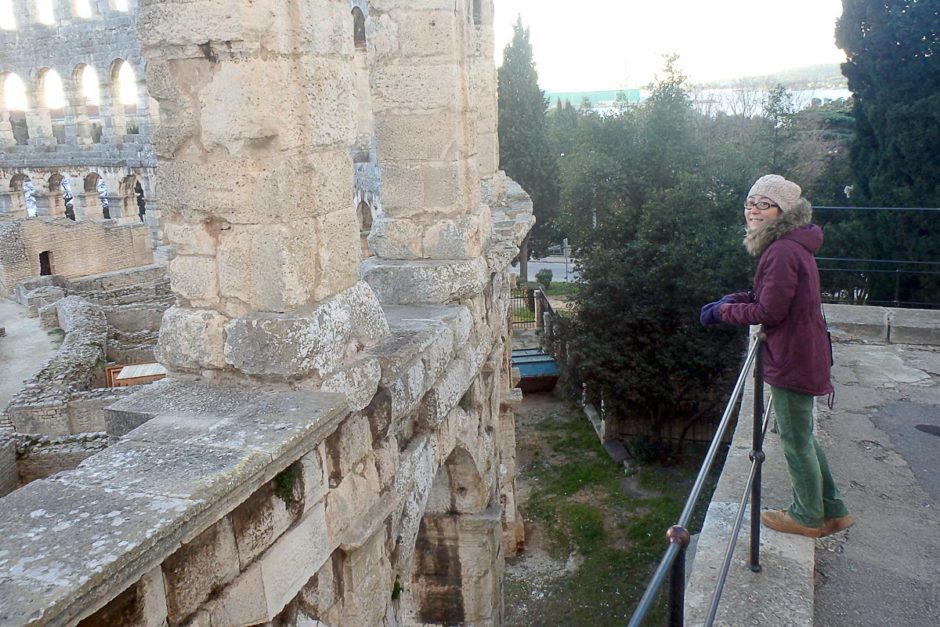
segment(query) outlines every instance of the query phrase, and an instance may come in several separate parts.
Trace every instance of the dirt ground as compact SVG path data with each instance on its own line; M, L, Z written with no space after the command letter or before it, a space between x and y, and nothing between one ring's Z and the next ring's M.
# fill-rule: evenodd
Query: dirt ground
M526 527L526 551L507 561L504 585L504 625L539 625L566 626L622 625L628 621L665 546L665 530L676 520L694 475L694 469L684 465L642 468L629 473L610 459L599 444L596 434L579 408L552 395L527 395L516 413L518 475L517 487ZM661 606L645 624L656 625L664 622Z

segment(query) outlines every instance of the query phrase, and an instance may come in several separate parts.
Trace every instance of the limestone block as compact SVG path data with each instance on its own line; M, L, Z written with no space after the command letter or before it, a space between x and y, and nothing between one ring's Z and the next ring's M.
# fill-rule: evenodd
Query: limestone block
M326 523L330 540L330 546L335 548L345 541L344 534L378 502L380 491L380 484L374 458L368 455L355 470L344 477L339 485L331 489L325 500L326 510Z
M203 257L178 255L169 264L172 290L182 298L191 301L205 302L216 300L219 295L219 286L215 260L210 257Z
M390 331L387 319L377 296L369 285L363 281L359 281L343 295L347 300L352 316L353 331L359 341L366 345L371 345L388 336Z
M318 505L312 508L298 524L282 536L274 546L261 557L260 565L269 616L268 620L272 619L293 599L329 558L330 551L327 532L326 509L322 501Z
M224 627L265 623L269 618L269 614L260 564L246 570L233 582L222 591L218 598L207 604L207 609L210 615L210 622L213 627Z
M319 268L318 284L314 292L314 299L321 300L331 297L353 286L358 282L357 263L359 256L359 229L354 211L350 210L344 211L336 211L316 219L316 232L319 238L317 253Z
M370 258L360 264L360 272L364 280L370 284L381 302L388 304L440 304L457 301L482 292L488 280L488 267L483 259L447 261L422 261L406 262Z
M223 233L220 239L218 260L220 293L225 298L237 299L255 310L277 312L288 311L309 303L313 298L313 290L318 280L317 264L310 261L318 255L319 239L315 220L307 220L289 225L265 224L249 226L238 225Z
M369 247L377 255L385 259L394 259L407 260L420 259L424 257L422 227L412 219L394 219L381 214L375 219L368 238Z
M416 361L398 378L390 382L387 387L391 401L391 418L393 422L398 420L404 416L410 414L416 410L429 382L425 381L425 367L420 361Z
M332 212L349 208L349 192L354 176L349 147L345 146L314 152L307 150L284 154L255 154L249 157L237 158L227 155L214 155L214 159L199 154L187 160L181 156L161 164L159 183L160 193L172 197L175 211L188 221L201 222L212 217L235 224L283 223L289 224Z
M195 48L209 41L258 41L270 30L276 29L280 5L273 3L246 3L235 6L223 0L210 0L199 2L170 3L162 2L141 2L138 11L138 20L141 43L144 47L165 47L167 51L181 51ZM150 54L148 60L158 55Z
M169 61L150 55L146 69L146 84L150 95L160 103L160 113L161 123L154 129L151 140L157 156L167 159L172 159L180 149L198 135L198 123L190 101L179 82L190 76L193 82L206 81L212 65L205 59L179 60ZM157 193L159 197L167 197L162 186L162 181L157 182Z
M301 468L304 490L303 500L305 513L311 509L322 500L329 490L329 480L325 455L326 445L322 444L301 458Z
M325 392L333 392L346 395L349 410L356 411L361 410L368 406L377 391L381 376L381 368L379 360L370 356L362 356L343 363L336 372L324 379L318 388Z
M289 502L284 500L284 494L276 493L273 483L269 482L253 494L230 514L233 526L241 571L245 570L261 553L274 543L277 538L293 524L300 514L300 502Z
M402 59L425 59L433 56L435 63L456 62L456 53L459 49L458 32L462 26L460 22L461 16L452 7L449 11L442 9L417 11L396 11L394 17L399 29L399 54Z
M167 604L162 569L158 566L144 576L136 583L110 601L102 608L84 619L81 623L92 625L133 625L137 627L162 627L167 622Z
M381 163L382 183L382 211L390 217L403 218L421 214L424 210L422 168L420 163L398 159L393 153L385 154L380 138L376 137L376 144L377 157ZM381 117L376 117L377 126L381 123Z
M170 624L179 624L194 613L211 595L222 589L224 585L233 580L239 574L239 561L231 519L227 516L185 545L164 561L162 569L166 587L168 618Z
M217 239L219 231L218 224L207 222L198 223L190 222L184 222L178 217L179 222L165 220L163 226L166 241L174 247L177 254L182 255L200 255L210 257L215 256Z
M399 467L401 453L399 449L398 440L393 434L382 441L380 445L375 450L376 466L379 478L380 488L383 493L393 486L395 475Z
M454 219L440 220L428 226L424 233L422 249L427 258L436 259L472 259L481 255L491 229L488 210L484 213L469 215Z
M442 212L449 212L453 214L461 214L472 208L476 208L477 204L472 197L472 193L477 188L476 163L469 160L464 159L459 161L446 161L426 164L422 165L422 180L423 206ZM468 183L472 180L473 184Z
M357 414L350 417L326 440L326 453L327 465L331 482L338 483L345 477L368 455L372 453L373 443L369 421L365 415Z
M459 146L457 142L457 131L461 128L462 122L456 111L434 110L433 111L398 113L388 112L377 119L375 125L375 135L377 143L377 151L380 156L397 161L455 161L460 155Z
M387 555L384 540L384 529L380 528L362 547L354 551L350 555L343 573L345 586L355 594L345 596L345 609L342 624L355 625L378 625L383 623L385 608L383 603L376 603L375 600L385 598L390 594L392 584L391 565Z
M454 109L460 98L460 84L459 67L456 63L437 65L417 63L413 65L402 64L378 66L373 69L373 103L377 118L388 109L403 110Z
M895 343L901 343L931 346L940 345L940 325L936 312L927 310L895 309L891 311L889 323L890 327L890 342Z
M351 330L351 314L339 299L331 299L308 314L257 314L230 322L227 326L224 352L227 362L243 372L253 375L294 378L315 374L322 377L334 372L346 355L346 349Z
M214 311L185 309L178 307L172 307L164 313L157 353L159 361L170 369L183 370L220 369L226 366L224 351L224 326L228 319Z
M453 408L457 406L476 374L469 359L462 354L449 365L443 377L428 392L422 401L419 411L419 419L431 429L436 428Z

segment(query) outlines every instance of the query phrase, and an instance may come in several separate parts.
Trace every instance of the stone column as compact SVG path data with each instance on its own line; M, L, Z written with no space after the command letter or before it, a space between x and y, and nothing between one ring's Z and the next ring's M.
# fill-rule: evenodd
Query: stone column
M475 151L476 133L471 101L469 57L474 24L470 4L451 0L428 0L417 4L408 0L375 0L370 3L369 31L373 42L372 76L377 158L382 172L381 190L383 211L374 224L370 244L380 258L400 260L471 260L481 255L489 224L480 211L478 166Z
M160 361L173 371L221 371L273 380L314 378L325 381L362 348L387 333L387 324L371 288L357 280L358 228L352 203L353 179L351 148L356 120L353 98L353 42L348 0L285 3L281 0L229 3L206 0L173 1L141 0L137 24L147 62L147 86L159 105L160 123L152 139L159 162L157 194L163 201L164 233L176 254L169 267L173 289L180 303L164 316L159 345Z
M498 169L499 154L497 130L498 116L497 80L494 56L493 0L478 0L480 7L480 17L475 21L474 44L473 55L471 59L471 101L476 108L477 130L476 145L479 173L482 180L491 179Z

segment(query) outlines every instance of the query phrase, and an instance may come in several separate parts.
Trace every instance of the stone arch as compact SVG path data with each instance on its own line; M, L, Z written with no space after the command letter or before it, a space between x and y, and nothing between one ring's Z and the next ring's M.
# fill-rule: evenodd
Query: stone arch
M492 624L498 616L493 616L494 608L499 608L500 576L491 566L496 563L501 551L501 529L498 507L490 512L491 496L472 456L465 448L456 447L435 475L418 531L410 566L410 575L405 579L399 609L403 623L442 625L465 624Z
M77 142L81 145L87 145L101 142L102 130L100 115L100 86L97 72L94 67L80 62L73 70L72 77L73 108L75 113L77 132Z
M353 36L355 49L365 49L367 44L366 37L365 15L360 7L355 7L352 9L353 25Z
M138 105L139 98L136 75L131 65L123 59L119 58L113 61L110 68L109 91L111 105L112 123L116 142L120 142L125 135L135 135L139 133Z
M473 22L476 26L480 26L482 23L482 0L471 0L472 2L471 14Z
M138 215L142 222L146 213L144 191L141 179L135 174L131 174L120 180L118 194L121 205L121 216L129 216Z
M30 200L32 184L30 177L23 173L16 173L11 178L9 183L10 205L11 212L17 217L35 216L35 205L30 211Z
M108 9L115 11L127 12L129 9L128 0L108 0Z
M7 73L3 75L2 89L3 103L3 114L0 118L0 132L4 121L10 125L9 135L3 139L7 141L12 140L12 144L24 146L28 145L30 136L27 114L29 107L26 85L16 73Z
M35 83L35 106L40 136L51 141L54 137L56 144L65 144L65 107L64 88L61 78L55 68L45 67L39 70Z
M95 218L110 219L110 209L107 199L103 197L106 195L106 188L104 193L101 192L101 186L105 181L97 172L92 172L84 177L83 194L83 198L86 217L91 219Z

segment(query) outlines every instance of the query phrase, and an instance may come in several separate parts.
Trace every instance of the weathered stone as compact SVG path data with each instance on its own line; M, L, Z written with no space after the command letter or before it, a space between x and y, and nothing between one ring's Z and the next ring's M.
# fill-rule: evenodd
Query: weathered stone
M338 483L352 471L367 455L371 454L373 447L370 425L366 416L357 414L344 421L326 443L327 466L331 482Z
M488 279L486 263L481 259L465 261L421 261L409 262L387 261L373 257L360 264L360 271L364 280L369 283L383 304L441 304L457 301L481 292Z
M293 486L285 486L279 483L280 477L293 477L292 473L300 474L300 468L291 466L273 481L264 486L253 494L233 511L231 515L241 570L245 570L254 559L270 546L291 526L301 513L300 495L295 500ZM300 486L302 481L297 481L295 485Z
M369 405L377 390L381 376L381 368L379 360L373 357L366 355L354 359L342 364L336 372L324 379L320 388L323 392L332 392L345 394L350 409L354 411L362 410Z
M179 307L171 307L164 315L158 349L158 358L163 365L172 370L200 370L206 368L222 369L226 365L224 351L224 328L227 318L213 311L184 309Z
M377 502L380 492L380 485L374 460L370 455L353 471L343 477L341 483L330 491L325 501L326 507L326 518L331 547L336 547L344 542L346 532Z
M239 571L237 551L231 521L226 517L196 538L183 546L163 563L163 574L166 584L168 619L171 624L179 624L198 610L202 603L236 577Z

